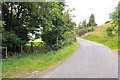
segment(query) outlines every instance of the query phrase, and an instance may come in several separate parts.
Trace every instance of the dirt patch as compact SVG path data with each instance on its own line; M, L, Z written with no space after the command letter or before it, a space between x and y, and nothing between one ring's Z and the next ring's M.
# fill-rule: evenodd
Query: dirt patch
M21 71L19 72L13 76L9 78L27 78L25 76L29 74L31 74L27 71Z
M111 48L111 50L114 54L118 55L118 52L120 52L120 48L113 50Z
M62 62L66 59L62 59L64 60L60 61L54 65L47 67L41 71L40 71L38 67L38 70L31 72L31 73L27 71L21 71L15 74L13 74L15 75L9 78L36 78L45 73L49 71L50 70L54 69L55 68L61 64L62 64Z
M111 49L108 47L104 45L102 46L104 46L110 51L114 54L118 56L118 50L120 51L120 49L115 49L116 50Z
M64 59L61 61L60 61L54 65L47 67L45 69L41 71L36 71L32 72L29 76L26 77L31 78L35 78L39 77L43 74L55 68L61 64L63 63Z
M66 57L65 57L60 61L51 66L47 67L45 67L41 72L39 67L36 71L31 72L25 71L21 71L16 74L13 74L15 75L9 78L37 78L44 74L45 73L57 67L61 64L66 60ZM72 55L71 53L68 57ZM76 48L78 48L77 46Z

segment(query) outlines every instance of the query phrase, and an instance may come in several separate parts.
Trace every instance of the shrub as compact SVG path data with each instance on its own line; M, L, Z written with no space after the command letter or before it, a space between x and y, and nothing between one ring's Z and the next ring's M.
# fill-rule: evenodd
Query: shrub
M92 26L97 26L97 24L95 23L93 23Z
M114 29L115 33L119 33L117 32L120 31L120 27L119 29L117 25Z
M53 50L57 50L56 51L64 46L71 44L76 41L76 36L75 31L67 31L59 37L58 44L54 43L49 43L50 45L46 45L47 49L49 49L49 51ZM51 38L47 40L50 42L50 41L53 42L51 40L54 36L53 37L52 35L48 37ZM48 36L47 34L46 36ZM55 37L56 37L57 36L55 36ZM53 45L51 45L51 44L52 44Z
M20 38L15 34L11 32L4 32L2 36L2 40L3 44L2 45L3 47L7 47L9 52L20 52L20 46L21 44L25 44L25 41L22 41L21 38ZM5 55L4 50L3 51L2 55L4 56ZM11 55L13 54L8 54Z
M78 35L81 36L87 33L88 31L88 29L81 29L78 31Z
M109 23L111 21L106 21L105 24Z
M114 27L112 26L110 26L106 28L106 33L107 31L108 36L113 36L112 32L114 29Z
M94 31L94 28L93 27L89 27L88 30L88 32Z
M112 36L112 31L107 31L108 36Z
M71 43L76 41L76 35L75 31L68 31L64 33L64 38L66 43Z

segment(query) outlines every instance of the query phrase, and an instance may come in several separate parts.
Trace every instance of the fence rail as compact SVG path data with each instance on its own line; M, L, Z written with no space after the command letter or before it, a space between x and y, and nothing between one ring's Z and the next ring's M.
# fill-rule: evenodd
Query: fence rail
M28 53L29 52L33 52L34 51L33 47L40 48L38 47L45 46L45 43L41 42L28 42L30 43L30 47L27 52Z
M41 42L29 42L30 46L26 51L28 52L26 53L33 52L34 51L34 47L39 48L42 46L45 46L45 43ZM5 50L5 57L8 58L8 48L6 47L1 47L1 49ZM23 48L25 47L22 45L20 47L20 52L24 52Z

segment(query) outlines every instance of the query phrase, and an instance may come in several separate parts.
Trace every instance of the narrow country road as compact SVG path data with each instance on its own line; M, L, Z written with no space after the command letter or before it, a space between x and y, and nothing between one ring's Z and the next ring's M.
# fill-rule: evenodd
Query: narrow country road
M80 46L72 55L61 64L59 66L40 76L40 78L118 78L118 56L114 54L106 48L106 47L101 44L94 42L78 38L77 39L77 40Z

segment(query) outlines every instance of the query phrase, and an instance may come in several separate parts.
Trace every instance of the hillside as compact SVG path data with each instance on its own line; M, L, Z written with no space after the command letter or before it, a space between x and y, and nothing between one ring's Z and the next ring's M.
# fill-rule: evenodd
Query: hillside
M112 49L117 49L118 47L118 35L114 33L116 32L112 31L114 32L112 33L116 35L110 36L109 37L106 31L106 28L112 25L112 22L99 26L93 28L95 28L93 32L89 32L84 35L79 38L81 38L93 41L103 44Z

